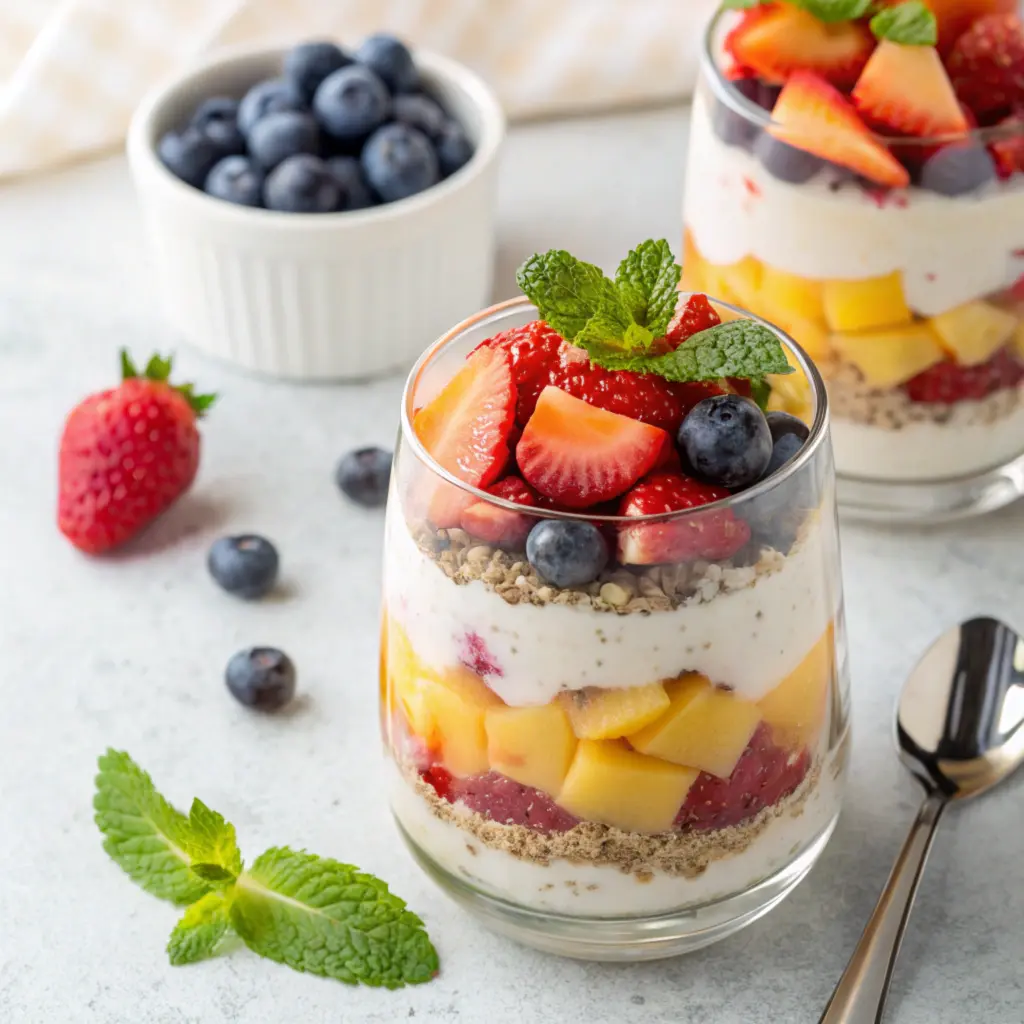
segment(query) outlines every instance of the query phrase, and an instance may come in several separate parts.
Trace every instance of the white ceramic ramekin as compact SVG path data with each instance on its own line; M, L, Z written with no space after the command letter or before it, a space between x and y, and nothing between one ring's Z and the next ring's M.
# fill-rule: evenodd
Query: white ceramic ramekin
M211 95L241 95L253 82L279 74L284 50L261 50L216 55L148 95L134 115L128 137L129 162L151 241L166 314L187 342L211 355L258 373L284 378L318 380L363 378L409 365L429 343L451 326L489 303L493 269L498 158L506 123L496 96L472 71L438 55L420 52L415 56L425 83L466 130L476 148L471 162L440 184L408 199L366 210L331 214L292 214L242 207L215 199L175 178L156 157L155 144L164 131L180 127L200 100Z

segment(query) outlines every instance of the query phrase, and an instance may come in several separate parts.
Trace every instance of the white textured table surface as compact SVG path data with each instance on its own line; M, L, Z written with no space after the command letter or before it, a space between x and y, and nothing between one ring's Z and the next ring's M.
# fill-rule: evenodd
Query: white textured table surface
M63 415L83 393L109 385L121 344L141 353L174 344L154 307L153 285L124 164L111 160L0 189L0 1020L14 1024L71 1022L174 1024L367 1022L698 1024L813 1024L855 941L912 816L917 794L891 754L890 716L897 687L916 656L941 628L971 613L994 610L1024 628L1023 507L945 531L845 530L844 549L853 670L855 739L849 800L835 839L811 877L775 912L737 937L688 958L644 966L589 965L548 958L492 936L452 906L419 873L397 839L384 802L376 724L376 646L381 517L344 505L331 484L334 459L353 444L393 442L400 380L357 387L294 387L253 381L182 351L179 368L224 396L205 428L203 467L193 492L127 555L97 562L81 558L58 536L54 523L55 445ZM168 967L163 946L177 912L137 890L102 854L90 807L95 758L108 744L129 749L176 803L198 794L236 823L244 853L284 842L350 861L382 875L425 918L442 958L442 974L432 984L395 993L356 989L290 972L241 950L187 969ZM498 296L513 293L513 268L528 252L556 245L611 267L631 244L647 236L677 238L686 114L669 111L519 128L507 148L502 181ZM1024 787L1017 785L946 819L898 970L888 1020L905 1024L1024 1021L1020 952L1024 942ZM205 549L217 534L262 531L281 547L285 588L282 598L252 605L228 599L205 576ZM223 665L235 649L253 642L280 645L298 662L302 699L290 714L261 718L236 705L222 687Z

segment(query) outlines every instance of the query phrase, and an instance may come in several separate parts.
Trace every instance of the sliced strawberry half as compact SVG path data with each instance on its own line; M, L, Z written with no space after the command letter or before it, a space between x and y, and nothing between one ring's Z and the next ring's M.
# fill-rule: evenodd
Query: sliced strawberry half
M542 391L534 413L524 430L516 451L519 467L525 479L543 495L570 509L585 508L622 494L655 465L671 441L666 431L634 419L598 408L553 386L548 386Z
M730 557L750 540L750 529L746 521L737 518L731 509L720 509L664 521L620 528L618 545L619 559L623 564L642 565L690 561L700 558L718 560ZM676 472L655 472L639 483L621 500L619 515L632 517L656 515L692 509L728 498L731 494L728 490L698 481Z
M927 46L906 46L887 41L880 41L851 94L857 110L868 123L900 134L923 137L961 135L968 131L969 125L936 48Z
M517 403L516 420L520 427L524 425L532 414L539 394L548 383L552 367L557 363L560 351L566 343L559 334L543 321L537 320L501 333L483 342L477 347L503 350L508 353L517 390Z
M669 325L664 341L672 351L693 335L719 325L722 321L705 294L696 293L689 296L686 302L677 311Z
M461 517L461 527L473 537L494 545L518 549L523 545L529 532L536 520L527 514L512 511L487 502L476 502L464 510ZM523 506L534 507L538 506L538 496L535 490L523 480L515 476L508 476L487 488L488 493Z
M757 6L748 12L726 38L725 47L736 62L772 83L782 84L796 71L812 71L840 88L851 88L856 81L874 49L875 41L865 25L853 21L826 23L790 3Z
M1024 173L1024 113L1018 113L1000 121L999 128L1007 133L991 144L990 149L1000 177L1005 180L1018 173Z
M768 129L774 137L790 145L855 171L880 184L892 187L906 187L910 181L909 173L884 146L877 141L847 99L827 81L812 72L801 71L794 73L783 89L773 111L774 124Z
M462 481L479 488L486 487L499 476L509 457L508 441L514 422L516 391L508 354L500 350L478 349L468 357L465 363L439 394L416 414L413 421L413 430L427 451L438 464ZM430 496L428 516L435 526L445 528L459 525L462 512L473 499L451 484L440 482Z

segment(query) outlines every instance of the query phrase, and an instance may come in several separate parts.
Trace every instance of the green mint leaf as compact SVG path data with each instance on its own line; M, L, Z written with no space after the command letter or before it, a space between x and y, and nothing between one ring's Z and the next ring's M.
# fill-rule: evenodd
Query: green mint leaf
M653 360L651 371L674 381L702 381L733 377L750 379L772 374L787 374L792 372L779 338L768 328L749 320L737 320L707 329L692 336L674 351Z
M876 38L903 45L920 46L933 46L937 44L938 34L937 20L934 13L919 0L908 0L898 5L882 9L871 19L870 26Z
M290 967L353 984L359 983L393 988L426 982L437 974L439 960L419 918L378 879L336 861L283 847L266 850L240 878L230 897L230 918L234 929L254 952Z
M750 378L751 396L762 412L766 412L772 389L770 382L763 376Z
M854 20L865 16L873 6L875 0L796 0L796 5L800 7L820 20L828 23Z
M149 893L180 905L191 904L206 894L210 886L190 871L190 858L185 849L191 838L190 820L169 804L156 790L150 777L126 753L109 749L100 759L93 803L96 823L104 836L103 847L115 862L139 885Z
M167 951L171 965L178 966L196 962L210 957L229 927L229 917L224 894L220 892L210 892L188 908L171 933L167 946Z
M192 861L191 870L200 877L211 882L233 881L242 872L242 859L236 840L235 828L217 812L212 810L196 797L191 807L189 817L189 834L183 847Z
M666 240L650 240L643 242L628 254L618 267L615 282L625 305L636 323L647 328L653 337L663 337L675 312L681 269L677 264Z
M722 0L722 8L727 9L742 10L749 9L760 6L762 2L766 2L766 0Z

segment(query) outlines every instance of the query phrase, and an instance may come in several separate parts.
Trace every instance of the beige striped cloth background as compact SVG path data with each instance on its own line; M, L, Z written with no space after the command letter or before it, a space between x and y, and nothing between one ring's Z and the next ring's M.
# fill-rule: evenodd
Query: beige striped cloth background
M530 117L664 100L688 95L695 81L701 31L717 0L0 0L0 177L23 174L110 149L122 141L132 109L148 88L213 47L247 42L277 44L320 36L353 43L372 31L389 30L419 46L441 51L474 67L493 84L511 117Z

